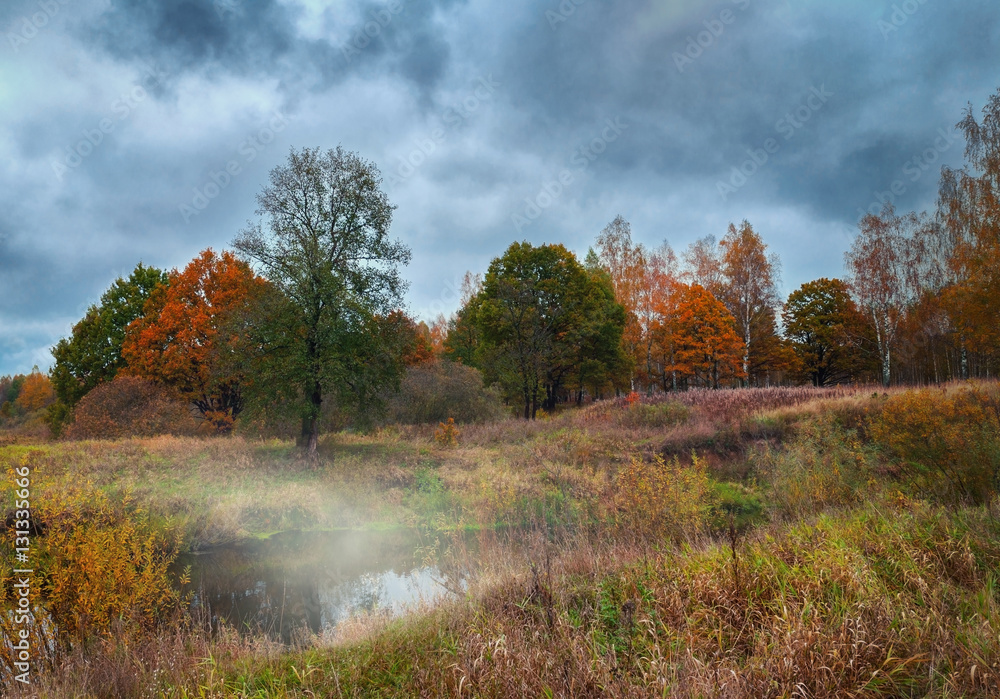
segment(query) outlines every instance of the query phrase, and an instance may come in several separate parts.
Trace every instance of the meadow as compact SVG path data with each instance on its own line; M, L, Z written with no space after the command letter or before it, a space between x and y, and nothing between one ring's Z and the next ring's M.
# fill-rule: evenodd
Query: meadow
M870 387L745 389L624 397L523 421L383 427L369 432L340 432L323 437L315 456L303 455L291 442L236 436L71 441L7 438L0 447L3 511L13 513L16 469L31 469L36 572L33 602L49 616L34 628L38 668L28 691L12 682L11 648L0 648L0 673L10 696L171 696L444 696L919 697L995 696L1000 682L1000 499L1000 385L982 381L922 389L876 389ZM185 583L169 569L176 555L292 530L381 529L412 526L452 545L448 561L471 572L461 594L399 618L370 614L286 647L264 637L214 632L188 610ZM12 609L14 577L8 554L0 572L2 603ZM11 554L14 530L9 516L3 546ZM460 542L477 539L473 555Z

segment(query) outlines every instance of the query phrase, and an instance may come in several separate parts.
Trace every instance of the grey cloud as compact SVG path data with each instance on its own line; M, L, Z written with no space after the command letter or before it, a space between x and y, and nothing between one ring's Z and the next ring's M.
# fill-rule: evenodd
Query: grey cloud
M845 247L859 210L899 179L906 187L898 202L905 208L933 205L939 165L961 163L963 145L956 141L915 181L903 169L957 122L967 101L979 107L999 85L1000 12L987 0L948 4L928 1L885 35L897 0L795 1L606 0L469 3L456 0L404 0L356 51L344 51L389 4L370 0L320 3L312 15L297 0L56 0L59 10L29 43L0 52L0 71L32 77L4 82L8 97L0 124L0 326L0 374L25 370L114 279L141 261L163 267L181 266L205 246L224 247L254 211L254 195L291 146L349 147L378 162L387 176L437 127L446 132L411 175L394 185L395 232L415 248L409 305L416 310L440 306L450 295L444 281L484 267L515 238L566 242L581 251L616 213L633 219L635 236L653 246L668 237L677 250L703 234L723 235L727 221L749 217L785 261L785 284L842 273L838 249ZM624 135L600 154L530 226L517 233L510 218L613 117L629 125ZM821 85L834 94L737 193L722 201L716 183L776 132L778 120ZM156 66L162 77L146 86L149 98L60 182L50 163L108 114L115 94L142 80L144 66ZM242 171L188 223L178 208L234 157ZM501 86L461 123L445 125L443 115L488 74ZM289 125L249 161L238 148L268 120L272 108L288 115ZM690 62L678 67L676 56L727 9L734 19ZM39 0L16 0L0 6L0 31L15 31ZM548 14L571 6L573 11L555 24Z

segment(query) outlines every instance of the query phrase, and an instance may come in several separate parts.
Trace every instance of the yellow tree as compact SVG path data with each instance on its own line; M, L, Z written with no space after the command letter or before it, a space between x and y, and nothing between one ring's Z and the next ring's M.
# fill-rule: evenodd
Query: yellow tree
M662 364L656 359L657 332L663 325L664 319L661 315L664 304L664 295L671 293L677 279L677 259L673 251L666 242L653 251L632 242L630 224L619 216L601 232L597 240L600 263L609 273L617 300L626 310L626 325L623 338L624 350L634 362L637 373L635 378L650 391L662 377Z
M611 280L616 299L625 309L626 321L623 337L623 346L628 356L633 358L642 356L643 328L638 314L641 278L646 264L645 253L642 247L633 243L630 223L619 215L601 231L597 239L598 256L601 264L607 271Z
M658 294L656 298L656 316L650 332L651 347L650 351L659 371L658 377L664 391L678 390L681 371L678 362L678 353L681 339L678 327L679 312L685 286L678 279L676 275L664 275L658 287Z
M33 412L49 405L55 400L55 393L49 377L39 371L38 367L34 366L30 374L25 379L15 403L20 409L27 413Z

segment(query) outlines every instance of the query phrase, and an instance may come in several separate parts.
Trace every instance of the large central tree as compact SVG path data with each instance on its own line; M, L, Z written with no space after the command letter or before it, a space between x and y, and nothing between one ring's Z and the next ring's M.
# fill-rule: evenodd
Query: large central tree
M251 370L254 391L295 407L302 419L300 445L315 452L324 400L332 398L341 407L364 408L388 382L398 378L400 363L392 327L405 287L397 266L409 263L410 249L388 236L394 208L381 188L381 175L375 165L339 147L335 150L304 149L290 153L287 163L271 170L269 183L257 197L259 222L250 224L233 243L238 251L255 262L276 289L253 326L254 361Z

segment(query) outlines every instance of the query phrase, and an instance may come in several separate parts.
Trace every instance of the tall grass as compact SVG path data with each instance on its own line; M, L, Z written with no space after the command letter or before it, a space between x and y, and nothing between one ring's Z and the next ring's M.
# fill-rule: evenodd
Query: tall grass
M292 446L282 442L167 438L0 448L3 464L30 457L42 497L65 493L64 515L46 514L46 520L73 522L63 536L80 531L78 545L121 546L121 558L148 561L143 570L122 570L112 594L127 601L126 587L140 597L119 607L91 603L85 642L65 644L35 688L40 696L597 696L762 697L993 696L1000 683L1000 506L995 459L1000 430L996 384L910 392L844 388L706 392L598 404L531 423L516 421L463 425L449 440L434 441L434 426L391 426L367 435L335 435L321 443L319 460L299 460ZM388 522L434 527L440 536L462 525L482 525L480 547L454 562L471 576L462 597L405 619L368 618L297 648L280 648L261 639L214 636L197 623L170 615L172 598L150 586L176 540L164 535L169 522L189 545L295 526L374 525ZM50 564L88 582L80 558ZM526 540L513 543L491 532L503 524ZM86 484L88 498L76 497L68 482ZM147 609L156 610L137 624L122 622ZM133 499L119 508L112 503L125 492ZM64 609L86 608L68 597Z

